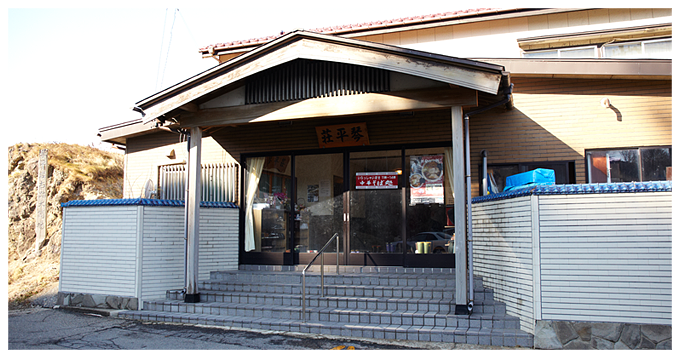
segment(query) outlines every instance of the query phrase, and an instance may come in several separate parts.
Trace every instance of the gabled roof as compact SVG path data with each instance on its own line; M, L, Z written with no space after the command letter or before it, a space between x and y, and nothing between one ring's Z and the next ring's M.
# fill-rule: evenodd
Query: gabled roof
M381 44L301 31L296 31L261 46L254 50L218 65L185 81L137 102L135 106L146 112L145 122L166 114L203 96L267 69L298 59L310 59L345 63L384 69L444 82L449 84L493 94L498 93L504 70L503 66L465 59L457 58Z

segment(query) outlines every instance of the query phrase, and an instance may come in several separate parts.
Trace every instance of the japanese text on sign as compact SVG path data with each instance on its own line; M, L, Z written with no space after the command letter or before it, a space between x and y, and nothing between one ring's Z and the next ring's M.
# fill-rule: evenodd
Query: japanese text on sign
M360 146L369 144L368 134L365 123L355 123L353 124L347 124L317 127L316 128L317 135L320 148L328 148L350 146Z
M395 172L357 172L356 175L356 189L398 189L398 181L399 175Z

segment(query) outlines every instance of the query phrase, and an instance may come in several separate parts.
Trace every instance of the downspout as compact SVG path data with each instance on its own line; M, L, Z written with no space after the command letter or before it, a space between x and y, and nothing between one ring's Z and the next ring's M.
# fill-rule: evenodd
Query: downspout
M472 231L471 208L471 180L470 157L469 126L469 117L508 103L511 103L512 99L512 90L514 85L511 82L505 91L506 98L490 105L470 112L464 115L465 146L466 160L466 194L467 198L466 202L467 206L467 234L468 270L468 310L471 314L474 304L474 289L473 274Z
M488 154L486 150L482 150L480 153L482 160L482 196L487 195L488 189L487 175L488 171L487 164L487 154Z

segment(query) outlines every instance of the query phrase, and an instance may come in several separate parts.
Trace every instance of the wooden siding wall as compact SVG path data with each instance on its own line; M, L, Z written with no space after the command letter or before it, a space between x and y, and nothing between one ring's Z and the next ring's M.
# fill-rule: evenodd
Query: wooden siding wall
M168 289L181 289L184 285L184 207L124 206L64 207L60 285L60 292L100 294L134 297L144 300L163 298ZM201 208L199 254L199 280L207 280L211 271L222 270L236 270L238 266L238 209L216 208Z
M474 204L472 214L473 236L473 268L475 276L481 276L485 287L494 289L494 299L505 302L507 314L519 317L521 330L534 334L534 309L532 236L531 197L520 197L501 201Z
M266 123L258 123L235 127L227 127L215 133L212 137L235 158L239 161L241 153L295 150L319 150L315 127L319 126L361 122L366 122L371 146L406 143L422 143L446 141L450 142L452 133L450 109L439 111L419 111L394 114L390 113L367 116L339 117L307 120Z
M187 142L180 142L179 134L164 132L127 139L126 162L123 198L135 198L140 197L146 182L151 179L155 188L158 184L158 166L181 163L187 159ZM202 149L202 163L230 163L234 162L233 158L210 137L204 135ZM167 156L174 149L176 159L171 159Z
M126 297L136 297L136 273L137 220L138 212L136 206L102 207L70 207L64 208L62 227L62 243L59 291L64 292L115 295Z
M672 97L670 81L652 81L530 78L514 78L513 96L515 108L509 111L498 108L470 117L472 187L473 197L479 194L479 167L481 163L480 151L487 149L489 165L499 164L556 161L574 161L576 183L586 183L585 150L668 145L672 144ZM224 127L210 132L211 137L204 137L202 163L222 163L240 159L240 153L319 149L314 126L360 122L367 122L371 146L402 143L425 143L451 140L450 110L434 110L399 113L386 113L367 116L334 117L319 119L245 124L235 127ZM157 182L157 166L173 162L165 156L174 148L179 162L186 157L186 143L178 143L178 135L166 133L129 138L126 168L125 197L138 197L147 179ZM608 109L601 106L600 102L603 97L609 98L614 108Z
M481 163L480 152L486 148L488 165L511 163L557 161L575 161L576 183L586 183L585 150L596 149L672 145L672 101L670 81L649 81L525 78L513 78L514 87L513 96L515 109L508 111L495 109L470 117L471 163L473 182L473 197L478 195L479 167ZM613 109L601 107L600 100L605 97L610 99Z
M542 319L602 322L621 322L645 324L671 324L672 292L672 221L671 217L672 193L657 193L577 195L539 196L540 234L540 263Z

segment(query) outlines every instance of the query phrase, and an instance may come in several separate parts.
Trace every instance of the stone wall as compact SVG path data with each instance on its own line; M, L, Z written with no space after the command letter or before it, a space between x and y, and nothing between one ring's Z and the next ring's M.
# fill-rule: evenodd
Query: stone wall
M113 309L137 310L138 306L138 299L133 297L124 297L109 295L86 294L82 293L71 293L59 292L57 296L57 305L61 306L80 307L94 308Z
M534 343L536 349L594 349L603 350L620 349L624 350L633 349L659 349L668 350L672 349L672 326L667 325L613 323L576 322L570 321L551 321L543 320L536 323Z

